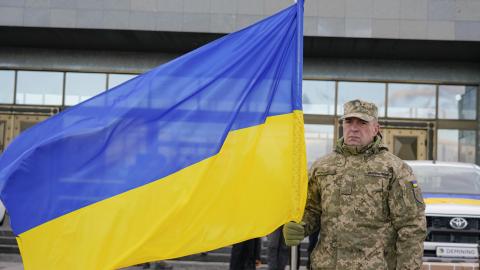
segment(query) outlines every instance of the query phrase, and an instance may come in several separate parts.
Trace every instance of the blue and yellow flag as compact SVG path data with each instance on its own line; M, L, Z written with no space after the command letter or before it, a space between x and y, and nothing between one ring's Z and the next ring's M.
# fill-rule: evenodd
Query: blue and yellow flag
M299 1L290 7L249 27L221 38L61 113L27 130L12 143L0 158L0 185L1 197L11 217L11 224L19 245L25 269L115 269L143 262L172 258L214 249L247 239L266 235L285 222L301 219L306 198L307 176L301 98L303 33L303 2Z

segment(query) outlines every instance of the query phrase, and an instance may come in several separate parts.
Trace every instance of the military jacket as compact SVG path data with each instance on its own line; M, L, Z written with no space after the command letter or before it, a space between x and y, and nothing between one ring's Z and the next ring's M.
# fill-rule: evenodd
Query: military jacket
M362 269L366 270L399 269L412 270L421 269L423 250L423 242L426 234L425 205L411 168L399 158L388 152L386 147L382 145L379 137L374 142L360 151L348 151L340 140L335 152L316 161L309 172L309 186L306 209L303 219L307 235L320 228L319 240L311 255L312 269Z

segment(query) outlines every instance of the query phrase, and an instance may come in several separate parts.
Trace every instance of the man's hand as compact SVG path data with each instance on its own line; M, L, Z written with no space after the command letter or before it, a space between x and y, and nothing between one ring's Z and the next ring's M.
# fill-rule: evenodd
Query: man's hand
M300 242L304 239L305 235L305 228L304 230L305 223L303 222L299 223L293 222L287 222L283 227L283 235L285 239L285 242L287 246L294 246L300 244Z

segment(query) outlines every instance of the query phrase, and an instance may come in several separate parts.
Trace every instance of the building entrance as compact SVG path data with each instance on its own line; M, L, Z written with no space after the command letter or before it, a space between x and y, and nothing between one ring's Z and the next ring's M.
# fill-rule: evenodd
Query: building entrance
M412 123L400 122L396 123L380 121L382 135L384 142L392 153L404 160L424 160L433 159L433 155L434 151L433 146L434 132L433 123L423 122Z
M404 129L386 128L388 129L383 129L384 143L388 146L389 150L397 156L404 160L427 160L427 130L408 129Z

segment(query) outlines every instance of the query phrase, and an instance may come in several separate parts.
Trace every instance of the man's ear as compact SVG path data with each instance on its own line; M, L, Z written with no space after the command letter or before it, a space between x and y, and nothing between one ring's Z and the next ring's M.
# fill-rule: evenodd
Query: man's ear
M380 131L380 126L378 122L375 122L374 125L375 130L375 134L378 134Z

